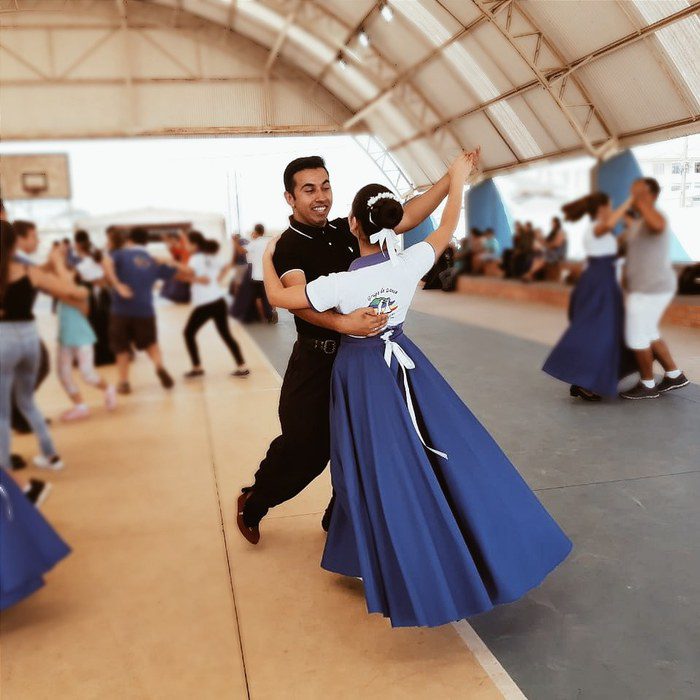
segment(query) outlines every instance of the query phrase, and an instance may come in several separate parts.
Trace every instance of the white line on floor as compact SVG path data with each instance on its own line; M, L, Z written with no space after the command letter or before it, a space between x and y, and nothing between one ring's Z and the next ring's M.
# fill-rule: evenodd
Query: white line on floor
M465 619L451 624L455 629L468 648L506 700L527 700L525 696L489 649Z

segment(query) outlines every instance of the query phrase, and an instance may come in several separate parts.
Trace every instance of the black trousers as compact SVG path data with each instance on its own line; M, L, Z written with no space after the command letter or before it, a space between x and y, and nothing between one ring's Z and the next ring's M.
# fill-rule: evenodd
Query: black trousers
M13 430L20 433L27 434L32 432L31 426L17 406L13 392L11 404L11 426ZM39 388L49 374L50 368L50 362L49 353L47 348L43 341L40 341L40 363L37 377L35 385L35 391Z
M195 307L188 320L184 330L185 341L193 366L200 366L200 356L195 336L202 326L212 319L220 336L229 349L237 364L242 365L244 361L239 345L231 334L228 323L226 301L222 298L213 302Z
M330 391L332 367L335 355L329 355L303 347L297 342L294 346L284 378L280 397L279 412L282 434L273 440L256 474L251 496L247 500L245 508L245 521L250 524L256 524L266 513L268 509L294 497L323 472L330 459Z

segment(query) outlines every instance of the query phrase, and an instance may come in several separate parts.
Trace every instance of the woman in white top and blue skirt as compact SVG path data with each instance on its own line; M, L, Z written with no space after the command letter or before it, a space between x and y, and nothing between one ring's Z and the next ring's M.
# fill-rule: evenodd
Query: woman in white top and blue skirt
M613 231L629 206L628 201L613 212L608 194L596 192L561 207L567 221L578 221L587 214L591 220L584 235L584 250L587 256L586 267L572 293L569 306L569 326L544 362L543 371L560 380L570 384L570 395L590 401L600 401L602 397L616 397L619 378L624 374L624 311L622 295L616 272L616 262L618 255L618 242Z
M321 277L308 284L284 288L275 271L270 248L264 260L266 290L273 305L290 308L336 309L343 314L368 305L390 314L387 331L379 337L359 338L344 335L333 368L331 394L331 470L336 500L321 566L331 572L363 579L368 611L389 617L393 626L436 626L473 615L515 600L540 583L568 555L572 544L541 504L496 443L425 356L404 334L402 327L419 280L448 245L457 224L464 183L476 154L460 157L450 169L451 181L448 200L439 228L425 240L397 254L393 229L404 214L398 199L382 185L367 185L355 196L349 226L359 240L361 256L348 271Z

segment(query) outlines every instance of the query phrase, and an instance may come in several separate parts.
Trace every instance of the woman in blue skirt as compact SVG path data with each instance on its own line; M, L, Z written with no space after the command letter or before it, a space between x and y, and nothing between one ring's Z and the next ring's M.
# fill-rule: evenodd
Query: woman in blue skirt
M516 600L538 584L568 555L572 545L491 437L420 350L404 335L402 327L418 282L449 244L458 220L463 187L477 154L460 157L452 166L449 197L439 228L425 240L398 254L393 229L404 215L398 199L382 185L369 185L358 191L351 210L350 227L359 240L361 256L347 272L321 277L308 284L284 288L272 264L273 243L265 254L265 281L271 304L292 309L313 308L319 311L335 308L344 314L368 305L390 314L388 330L380 337L362 338L344 336L333 368L331 396L331 470L336 500L321 566L330 571L363 579L368 610L388 616L393 626L436 626L489 610L495 605Z
M618 382L623 372L624 349L623 328L624 311L622 295L616 274L616 261L618 254L618 244L613 230L629 208L630 202L625 202L616 211L612 210L609 197L605 193L596 192L561 207L567 221L577 221L587 215L591 218L583 240L587 264L571 296L569 307L569 326L548 357L542 370L560 380L570 384L570 395L589 401L600 401L602 397L616 397Z
M25 599L44 585L43 575L71 552L70 548L57 534L5 470L0 467L0 611Z

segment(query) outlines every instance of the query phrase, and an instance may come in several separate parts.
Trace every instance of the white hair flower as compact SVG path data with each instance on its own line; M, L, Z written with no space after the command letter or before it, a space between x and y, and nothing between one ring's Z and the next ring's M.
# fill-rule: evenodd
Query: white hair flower
M386 192L382 192L368 199L367 203L367 207L370 208L375 204L383 199L391 199L400 203L400 201L397 196L391 192L387 191Z

